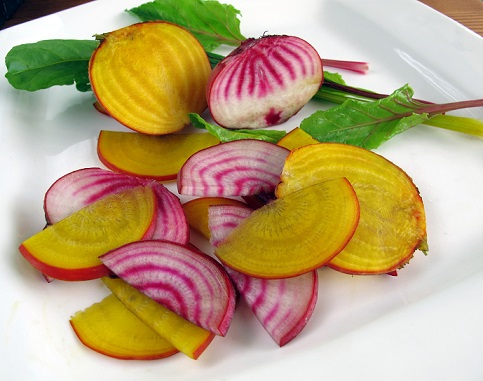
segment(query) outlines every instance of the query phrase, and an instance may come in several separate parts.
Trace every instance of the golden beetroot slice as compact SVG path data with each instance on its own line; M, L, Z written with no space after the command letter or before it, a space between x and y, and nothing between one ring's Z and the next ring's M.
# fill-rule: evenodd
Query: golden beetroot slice
M342 250L352 237L359 220L359 204L353 188L346 179L341 178L319 183L284 196L254 211L235 228L215 249L215 254L225 265L245 274L262 278L285 278L303 274L324 265Z
M177 174L184 163L191 155L200 150L221 143L218 139L212 135L207 133L174 134L159 136L153 136L131 132L111 131L102 130L99 135L97 149L98 157L105 166L116 172L121 172L144 178L150 178L158 180L169 180L176 179Z
M178 350L168 341L164 339L126 308L115 296L111 294L98 303L96 303L82 311L77 312L71 319L70 323L80 341L85 345L95 351L110 357L126 360L151 360L163 358L176 354Z
M157 210L155 194L150 187L139 186L118 193L107 196L94 203L89 205L41 231L24 241L19 248L21 254L36 268L48 277L69 281L95 279L108 274L108 271L97 257L124 244L142 239L151 236L155 227L156 215Z
M329 266L346 273L357 274L375 274L392 272L407 263L416 249L427 250L425 209L419 193L411 178L400 168L383 157L371 151L349 145L334 143L319 143L294 150L287 159L281 177L281 182L276 191L277 197L286 197L290 194L317 182L344 176L352 183L360 203L360 223L352 239L342 252L329 262Z
M122 304L159 335L169 341L178 350L191 358L196 359L201 355L215 337L214 334L192 323L173 312L164 306L156 302L121 279L104 277L102 281L110 290L122 303Z
M108 114L126 126L136 131L154 135L166 134L180 130L189 124L188 112L201 113L207 107L205 91L211 67L205 51L194 36L186 30L172 23L157 21L134 24L103 35L101 43L92 55L89 65L90 82L98 101Z
M283 138L281 138L277 144L290 150L296 149L306 145L318 143L319 142L309 134L303 130L297 127L288 132Z

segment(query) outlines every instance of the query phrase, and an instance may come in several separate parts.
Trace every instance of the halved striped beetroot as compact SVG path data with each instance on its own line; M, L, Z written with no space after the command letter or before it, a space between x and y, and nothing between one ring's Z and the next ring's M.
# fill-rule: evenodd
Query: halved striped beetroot
M147 238L168 240L184 244L189 241L189 228L179 198L171 192L162 184L148 179L143 179L125 174L116 173L109 170L93 167L73 171L63 176L53 183L44 196L44 211L48 225L57 222L77 211L109 195L113 194L142 185L151 187L155 193L157 204L156 224L151 236Z
M314 47L304 40L298 37L283 35L266 35L257 39L251 38L246 40L216 66L211 74L207 88L207 94L208 106L214 119L219 125L229 128L259 128L276 125L284 122L298 112L314 95L319 89L323 81L323 69L320 57Z
M315 308L318 295L318 275L316 270L295 277L282 279L267 279L255 278L226 267L227 271L240 294L251 309L264 328L279 346L283 346L296 337L303 329L310 319ZM246 206L234 205L214 205L209 207L208 216L212 244L216 247L237 226L252 213L252 209Z
M140 186L107 196L48 227L22 242L19 248L20 253L36 268L48 277L70 281L95 279L109 274L109 272L99 259L100 255L129 242L137 241L152 236L155 225L157 209L156 204L156 198L151 187Z
M97 352L110 357L125 360L151 360L165 358L178 353L177 349L168 341L160 336L123 305L112 293L101 301L92 305L84 310L76 313L70 318L70 323L79 340L88 347Z
M124 125L136 131L153 135L167 134L181 130L190 123L188 113L202 113L207 107L205 91L211 69L208 58L202 46L192 34L180 26L161 20L130 25L103 35L99 47L94 51L89 64L90 83L98 101L109 115Z
M344 248L353 236L359 221L359 204L354 190L346 178L337 178L310 186L277 199L255 210L236 227L215 249L215 254L223 264L248 275L261 278L274 279L293 277L316 269L326 264Z
M278 183L285 159L290 151L273 143L257 140L248 139L228 142L202 150L192 155L185 163L178 174L177 183L179 193L184 195L221 197L253 195L262 192L273 192Z
M153 300L120 278L111 278L105 277L101 280L117 298L121 301L123 305L159 335L167 340L178 350L191 358L196 359L202 354L215 337L215 334L196 325L183 318L162 305Z
M160 136L154 136L132 132L112 131L103 130L99 133L97 148L98 157L105 166L116 172L121 172L140 177L161 180L171 180L176 178L178 172L184 163L191 155L200 150L220 143L219 139L208 133L198 133L172 134Z
M186 246L167 241L155 240L148 240L131 243L116 249L100 257L101 261L116 275L152 299L195 324L218 335L224 336L228 329L235 310L235 291L225 270L216 260L198 250L192 245Z

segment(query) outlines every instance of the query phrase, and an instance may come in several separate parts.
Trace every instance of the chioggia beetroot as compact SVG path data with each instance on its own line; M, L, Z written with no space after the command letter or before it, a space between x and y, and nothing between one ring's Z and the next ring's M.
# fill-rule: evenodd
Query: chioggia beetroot
M320 87L323 81L323 66L319 55L315 48L303 39L297 37L284 35L267 35L257 39L252 38L246 40L215 67L210 76L207 88L207 98L210 111L214 119L218 124L227 128L261 128L282 123L297 113L314 95Z

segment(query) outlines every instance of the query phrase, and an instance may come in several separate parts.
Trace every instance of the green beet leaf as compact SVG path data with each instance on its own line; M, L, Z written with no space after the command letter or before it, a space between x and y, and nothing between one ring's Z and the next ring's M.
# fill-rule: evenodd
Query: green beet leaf
M204 48L208 52L213 50L221 45L237 46L246 39L240 32L240 21L238 17L241 12L229 4L222 4L217 1L211 0L156 0L128 10L127 11L137 17L142 21L149 21L162 20L172 22L186 28L197 38Z
M255 130L247 129L227 129L217 125L209 123L206 121L199 115L195 113L188 114L188 115L194 127L201 129L206 129L211 134L219 139L223 143L236 140L249 139L263 140L275 144L287 133L285 131L277 130L269 130L259 129Z
M299 127L320 142L336 142L354 145L373 150L392 137L412 127L422 123L428 119L428 114L418 112L423 108L423 104L412 99L413 91L407 84L389 96L380 100L369 102L348 99L341 105L325 110L317 111L302 121Z
M54 39L19 45L12 48L5 57L5 62L7 69L6 78L13 87L20 90L35 91L58 85L71 85L75 83L76 87L79 91L90 91L90 85L88 74L88 67L89 59L100 42L92 40L66 40Z

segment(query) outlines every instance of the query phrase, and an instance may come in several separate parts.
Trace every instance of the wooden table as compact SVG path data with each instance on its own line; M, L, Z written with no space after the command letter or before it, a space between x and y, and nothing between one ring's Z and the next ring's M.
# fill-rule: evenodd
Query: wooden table
M443 13L464 25L470 29L483 36L483 0L419 0L422 2ZM38 18L65 9L92 1L93 0L45 0L41 1L35 0L25 0L24 2L12 16L11 18L0 27L2 29Z

